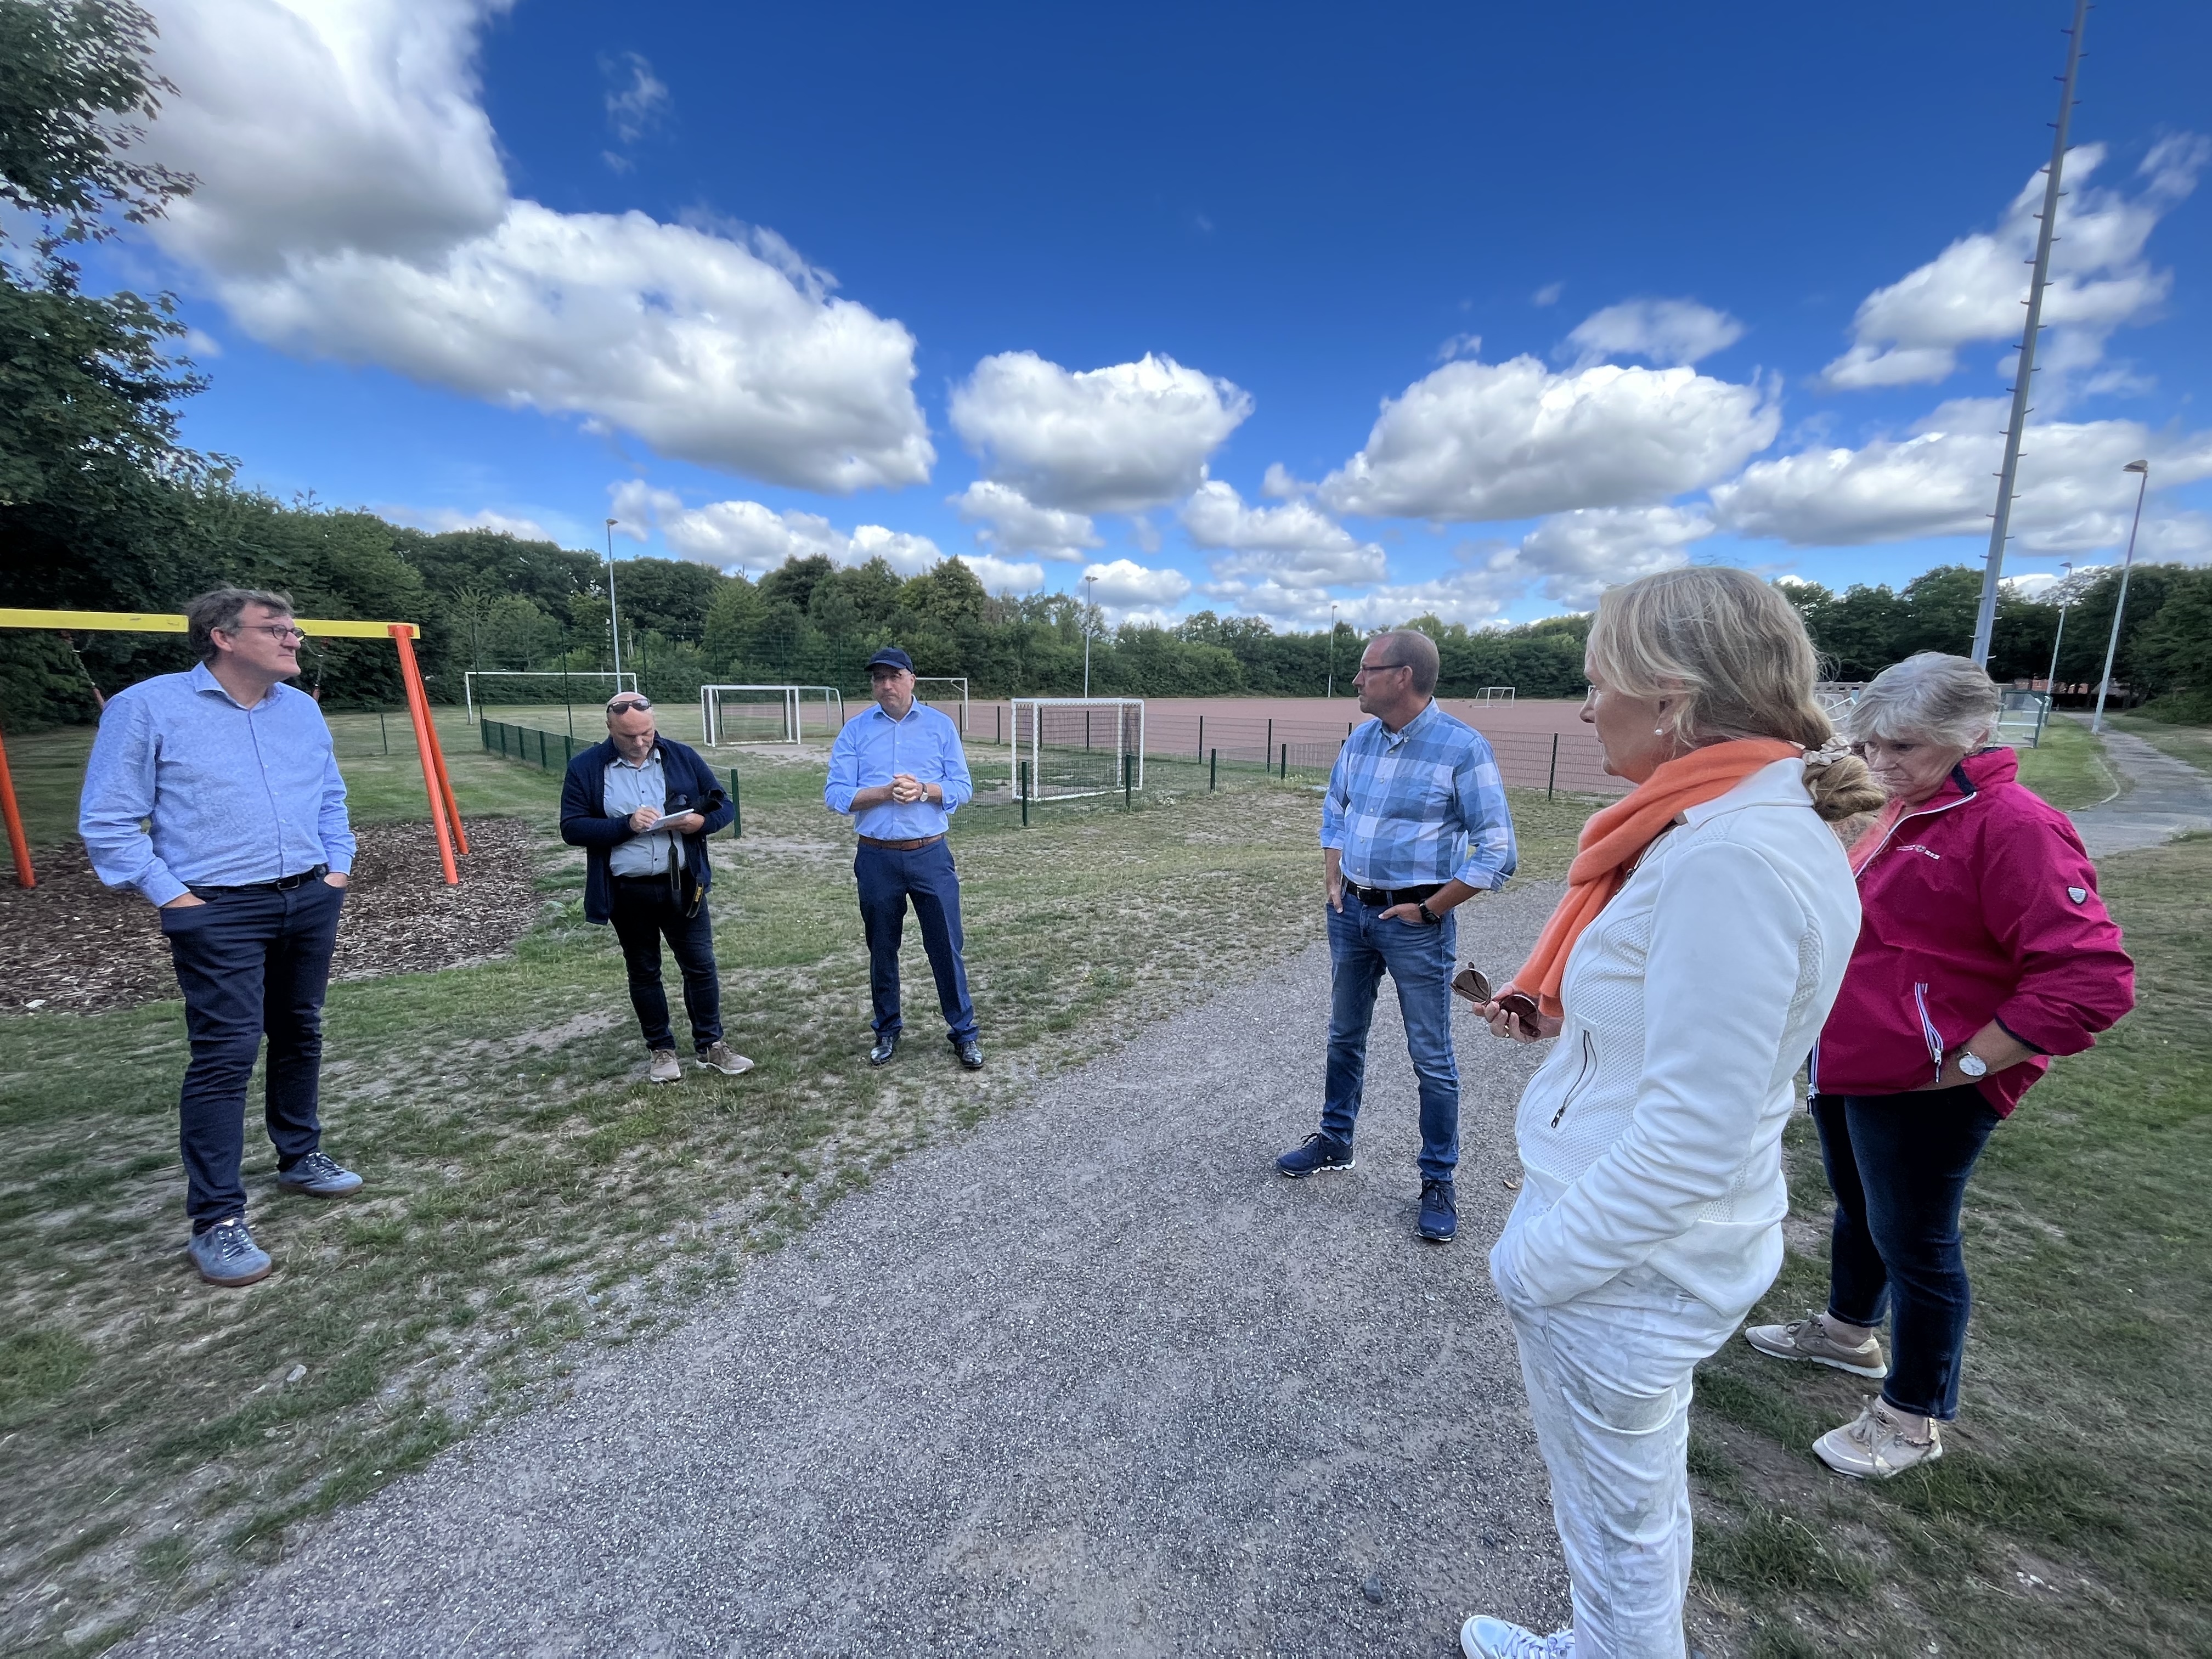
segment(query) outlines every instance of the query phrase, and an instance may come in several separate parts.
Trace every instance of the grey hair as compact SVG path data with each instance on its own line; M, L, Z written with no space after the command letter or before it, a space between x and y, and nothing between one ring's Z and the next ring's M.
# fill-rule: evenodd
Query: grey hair
M275 614L289 617L295 613L290 596L272 591L225 586L210 591L189 601L185 609L189 647L202 662L212 662L219 653L211 636L216 632L234 633L246 606L258 604Z
M1433 694L1440 675L1440 654L1437 644L1428 635L1418 629L1402 629L1387 631L1375 635L1370 644L1384 644L1392 654L1390 666L1407 666L1412 670L1411 688L1415 695L1425 697Z
M1966 657L1923 651L1885 670L1863 690L1845 718L1845 733L1850 741L1917 739L1947 748L1972 750L1990 742L2001 711L2001 693L1984 668Z

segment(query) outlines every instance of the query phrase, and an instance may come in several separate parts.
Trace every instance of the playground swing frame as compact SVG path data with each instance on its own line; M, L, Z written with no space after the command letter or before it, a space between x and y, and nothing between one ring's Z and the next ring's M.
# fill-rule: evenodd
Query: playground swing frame
M460 884L454 854L470 850L413 647L421 629L412 623L294 618L295 623L309 638L390 638L395 647L422 768L446 886ZM89 631L186 634L189 623L184 615L36 610L0 608L0 629L63 633ZM0 740L0 816L4 817L18 887L33 888L36 884L27 837L6 761L4 740Z

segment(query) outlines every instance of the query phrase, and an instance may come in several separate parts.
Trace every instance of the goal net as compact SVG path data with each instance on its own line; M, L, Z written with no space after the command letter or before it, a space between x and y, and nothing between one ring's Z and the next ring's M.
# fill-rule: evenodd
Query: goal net
M700 708L702 738L708 747L803 743L810 727L819 736L833 737L843 724L842 696L836 687L793 684L709 684L700 688Z
M479 708L525 705L560 707L577 703L602 704L623 690L637 691L637 678L634 672L538 671L469 671L464 673L465 703L470 720L477 719ZM483 698L476 695L480 689L487 693Z
M1516 688L1510 685L1486 686L1480 689L1474 700L1480 702L1514 702L1516 695Z
M964 738L968 729L969 696L969 679L964 677L916 677L915 695L916 701L940 708L956 720L957 728Z
M1012 750L1009 778L1014 793L1036 799L1066 799L1121 790L1126 779L1129 787L1143 787L1145 703L1141 699L1018 698L1011 700Z

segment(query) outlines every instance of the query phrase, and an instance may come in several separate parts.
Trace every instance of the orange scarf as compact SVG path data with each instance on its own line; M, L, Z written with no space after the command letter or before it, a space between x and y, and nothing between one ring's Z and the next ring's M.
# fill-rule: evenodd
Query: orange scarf
M1513 988L1534 997L1542 1013L1553 1018L1564 1016L1559 994L1570 953L1579 935L1599 915L1650 843L1685 809L1719 798L1760 768L1802 752L1799 746L1776 739L1735 739L1702 747L1662 764L1629 795L1592 815L1581 833L1566 890L1547 924L1530 957L1515 976Z

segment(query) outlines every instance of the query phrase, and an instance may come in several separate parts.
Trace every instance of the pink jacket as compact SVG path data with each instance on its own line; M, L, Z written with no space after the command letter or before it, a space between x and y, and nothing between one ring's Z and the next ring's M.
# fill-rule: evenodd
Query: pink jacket
M2017 783L2017 755L2007 747L1966 757L1938 794L1900 818L1858 870L1863 923L1843 987L1811 1058L1814 1091L1832 1095L1885 1095L1913 1091L1936 1079L1944 1052L1969 1039L1992 1018L2040 1054L1980 1081L1978 1088L2000 1115L2008 1115L2056 1056L2081 1052L2134 1006L2134 966L2097 891L2095 870L2069 818Z

